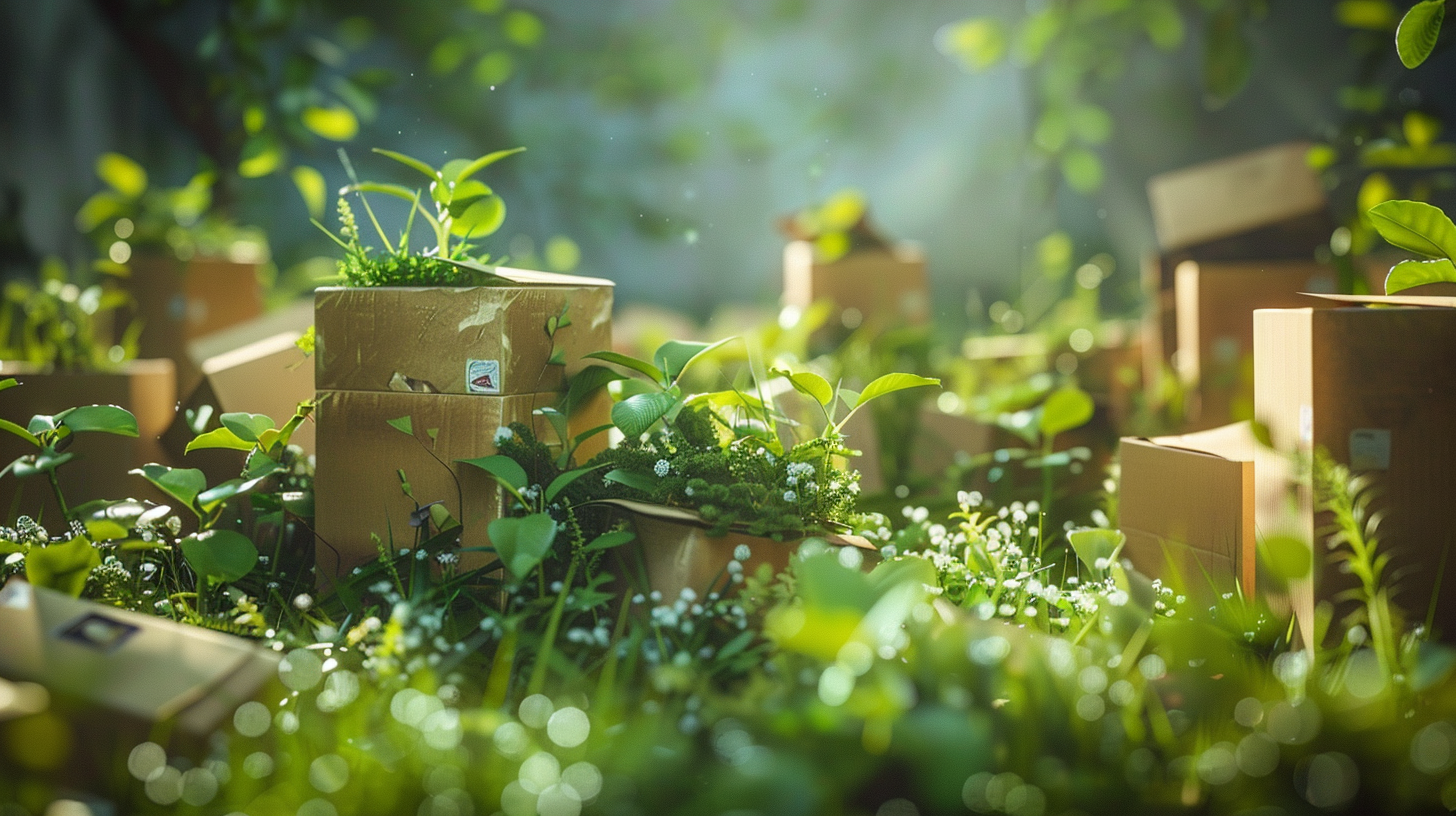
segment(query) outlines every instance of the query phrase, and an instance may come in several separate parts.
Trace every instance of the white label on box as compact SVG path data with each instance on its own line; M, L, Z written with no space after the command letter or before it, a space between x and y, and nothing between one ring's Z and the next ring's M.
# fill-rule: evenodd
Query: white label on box
M502 388L500 365L499 360L467 360L466 371L466 385L469 393L492 394L502 394Z
M1301 443L1310 444L1313 442L1313 415L1312 406L1306 405L1301 405L1299 409L1299 439Z
M1376 470L1389 470L1391 454L1391 432L1387 429L1353 429L1349 436L1350 468L1355 471Z

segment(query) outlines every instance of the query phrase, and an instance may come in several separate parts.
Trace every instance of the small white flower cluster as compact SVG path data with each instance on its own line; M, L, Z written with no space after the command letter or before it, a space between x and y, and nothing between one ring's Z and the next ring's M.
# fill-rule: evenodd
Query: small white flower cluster
M515 437L514 432L508 427L502 426L497 429L494 435L493 440L495 445L499 446Z
M669 475L671 468L670 463L665 459L658 459L653 468L655 474L660 478L664 478Z
M706 639L716 625L725 625L732 631L742 631L748 627L748 616L744 607L717 592L711 592L702 600L692 588L684 588L676 599L667 604L659 591L636 595L631 599L634 605L653 604L648 611L649 621L657 637L645 639L640 648L643 658L651 665L665 664L686 665L693 659L710 660L716 652ZM729 573L741 577L742 563L734 559L728 566ZM617 646L620 657L625 657L628 644L622 643ZM593 632L593 638L601 645L605 645Z

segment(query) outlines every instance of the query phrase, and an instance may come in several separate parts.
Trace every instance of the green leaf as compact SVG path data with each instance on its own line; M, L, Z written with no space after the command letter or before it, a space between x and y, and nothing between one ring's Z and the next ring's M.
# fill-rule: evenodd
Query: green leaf
M129 472L133 475L140 475L159 489L176 499L196 512L195 501L199 493L206 489L206 479L202 471L197 469L171 468L158 464L149 464Z
M656 486L656 482L650 477L622 469L614 469L605 474L602 478L648 494L652 493Z
M227 449L249 451L254 448L254 443L241 439L227 427L221 427L197 436L187 444L184 450L184 455L198 449Z
M1422 202L1403 200L1394 200L1381 203L1369 209L1368 214L1377 230L1386 241L1396 247L1434 258L1456 259L1456 227L1441 209Z
M891 373L879 377L870 383L858 396L852 407L857 408L862 406L874 399L893 393L913 388L928 386L937 386L941 384L939 379L904 373Z
M233 530L215 529L193 535L183 540L180 545L184 557L191 568L199 575L219 582L228 583L236 582L250 572L258 562L258 552L252 541L242 534Z
M544 500L549 503L566 488L584 475L608 466L610 462L600 464L581 467L559 474L547 487L544 493Z
M16 478L26 478L43 473L49 473L74 458L76 454L68 452L57 455L42 452L33 456L24 456L11 463L10 467Z
M1072 107L1069 116L1069 121L1072 132L1084 143L1092 145L1099 145L1108 141L1113 131L1114 125L1112 118L1106 109L1091 103L1084 103Z
M1456 266L1449 257L1425 261L1403 261L1394 266L1388 274L1385 283L1385 294L1389 295L1424 284L1442 282L1456 282Z
M1437 42L1445 12L1445 0L1423 0L1408 10L1400 22L1396 32L1396 45L1398 56L1405 67L1413 69L1419 66L1429 57Z
M411 189L399 184L372 182L359 182L361 183L347 185L341 189L341 194L356 192L363 193L368 192L386 194L412 203L416 201L418 196L418 191Z
M357 135L359 125L357 117L350 109L341 105L327 107L313 106L305 108L300 115L300 121L308 129L319 136L332 141L349 141Z
M1049 395L1043 404L1039 425L1040 431L1043 437L1053 437L1067 431L1081 426L1091 419L1095 410L1095 404L1088 394L1075 386L1065 386Z
M40 441L35 435L11 421L0 419L0 429L27 441L32 445L38 447L42 446Z
M506 207L502 198L496 194L476 199L457 216L453 218L451 225L452 234L462 237L483 238L497 232L506 217Z
M1284 535L1274 535L1262 539L1257 543L1261 558L1272 575L1285 581L1301 579L1310 573L1313 558L1310 546L1305 542L1295 537Z
M101 432L120 436L135 437L139 435L136 419L129 411L113 405L91 405L72 408L55 415L54 420L59 425L63 425L74 432Z
M946 26L937 34L937 42L942 52L959 60L966 70L976 72L986 70L1001 61L1007 50L1007 35L1004 24L999 20L987 17L964 20Z
M220 422L226 428L232 431L239 439L250 442L257 442L261 434L274 428L273 420L266 415L243 412L231 412L220 415Z
M493 152L479 158L464 166L452 180L458 182L468 179L476 173L499 160L514 154L525 151L526 147L518 147Z
M310 216L315 219L322 218L326 203L327 191L325 179L319 171L312 167L300 164L292 169L291 176L294 183L305 203Z
M707 354L737 339L736 337L729 337L713 343L671 340L666 342L654 352L654 362L666 376L666 382L674 381L695 362Z
M547 513L537 513L522 517L494 519L488 526L489 539L503 565L516 579L524 579L545 557L555 540L557 524Z
M1075 147L1066 151L1061 157L1061 172L1070 187L1083 194L1090 194L1101 187L1104 173L1102 163L1096 154L1084 148Z
M138 199L145 191L148 185L148 178L146 172L137 162L119 153L109 152L101 155L96 161L95 170L98 177L127 199Z
M199 508L208 513L219 504L237 495L249 493L267 480L267 476L248 479L231 479L198 494L196 502Z
M1335 4L1335 17L1340 24L1347 27L1378 31L1388 31L1396 27L1396 10L1391 0L1341 0Z
M79 597L92 570L101 563L101 555L85 536L78 536L63 543L31 548L25 559L26 578L31 584L56 590L75 597Z
M834 400L834 389L827 379L814 372L805 372L795 373L782 369L771 369L770 374L784 376L796 390L814 399L822 406L826 407Z
M636 536L635 532L624 530L606 532L598 536L582 548L583 553L600 551L617 547L634 540Z
M1206 37L1204 64L1204 83L1210 107L1220 107L1234 97L1246 84L1251 72L1251 49L1243 31L1242 6L1227 3L1213 14L1209 21Z
M245 178L259 178L269 175L279 168L283 160L282 152L274 140L266 134L258 134L248 138L242 147L238 168L239 175Z
M528 477L524 469L516 461L505 455L498 454L479 458L455 460L458 462L478 468L489 474L500 483L517 493L526 487L528 482Z
M375 147L372 152L385 156L420 172L433 182L439 180L439 173L429 165L415 158L397 152Z
M597 392L611 382L622 380L626 376L604 366L592 364L585 367L570 379L562 411L570 417L584 405Z
M406 416L394 419L386 420L386 424L407 435L413 436L414 434L411 417Z
M1067 538L1078 558L1086 568L1100 574L1105 573L1126 541L1126 536L1119 529L1083 528L1067 531ZM1098 566L1098 561L1102 561L1102 566Z
M666 385L662 372L655 368L651 363L611 351L599 351L586 354L585 358L596 359L622 366L644 374L653 381Z
M611 412L611 420L625 436L634 439L645 433L657 422L667 415L678 402L678 398L672 393L666 391L635 395L613 405Z
M545 417L555 433L558 440L564 444L569 440L569 419L565 414L553 408L536 409L533 413Z

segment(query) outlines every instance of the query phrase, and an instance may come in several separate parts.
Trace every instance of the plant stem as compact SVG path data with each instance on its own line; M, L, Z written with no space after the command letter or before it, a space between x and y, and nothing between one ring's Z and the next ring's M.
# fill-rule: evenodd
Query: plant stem
M565 600L571 590L578 562L578 558L573 558L570 564L560 592L553 606L551 614L532 673L528 687L528 694L540 693L545 683L548 662L554 647L554 641L564 609Z
M1046 460L1053 452L1054 437L1048 436L1043 439L1041 468L1042 474L1042 498L1041 511L1045 518L1049 518L1053 499L1053 477L1052 468L1048 464Z
M70 512L62 492L55 469L53 468L47 472L47 474L64 521L69 524L70 520Z

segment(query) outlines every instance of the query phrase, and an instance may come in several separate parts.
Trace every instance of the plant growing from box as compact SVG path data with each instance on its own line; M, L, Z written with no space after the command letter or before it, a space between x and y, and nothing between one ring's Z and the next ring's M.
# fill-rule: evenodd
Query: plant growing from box
M41 264L38 284L17 280L5 284L0 311L0 359L28 364L43 372L99 372L119 370L125 362L136 357L141 324L134 321L125 327L115 344L107 337L115 311L130 302L129 296L107 285L93 284L83 288L72 281L69 272L61 262L53 258Z

